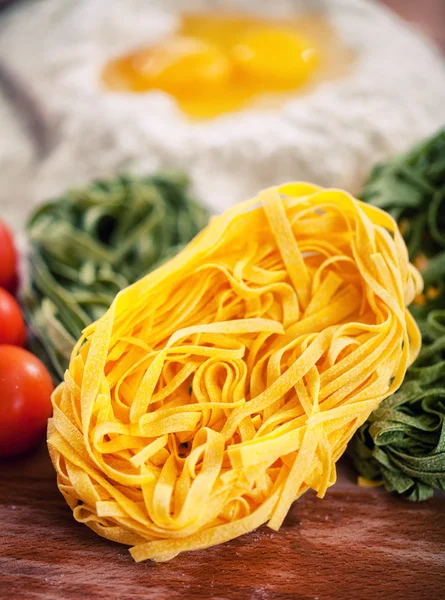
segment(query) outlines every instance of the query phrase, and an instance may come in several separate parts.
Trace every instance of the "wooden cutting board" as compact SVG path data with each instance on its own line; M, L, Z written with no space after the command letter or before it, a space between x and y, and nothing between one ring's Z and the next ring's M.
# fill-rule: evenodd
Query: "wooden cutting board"
M388 494L382 489L365 489L355 486L355 477L347 462L340 463L339 480L322 501L309 492L295 503L281 530L275 533L266 527L220 546L179 556L168 563L134 563L125 547L99 537L85 526L74 521L71 511L58 490L46 448L43 444L38 454L0 463L0 600L109 600L168 599L269 600L273 599L316 600L437 600L445 598L445 495L420 504L412 504Z

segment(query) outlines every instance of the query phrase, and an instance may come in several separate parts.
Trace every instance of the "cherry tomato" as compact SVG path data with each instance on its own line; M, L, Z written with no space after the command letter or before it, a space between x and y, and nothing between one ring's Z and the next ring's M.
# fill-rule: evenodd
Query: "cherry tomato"
M9 345L0 345L0 457L10 456L27 451L38 443L46 429L47 421L51 415L52 409L50 397L54 388L52 380L46 368L38 358L22 348Z
M25 344L26 336L26 330L24 320L19 305L12 295L4 289L0 288L0 344L7 344L19 346L23 346Z
M18 286L18 278L17 267L18 261L17 254L12 235L5 223L0 220L0 286L15 294Z

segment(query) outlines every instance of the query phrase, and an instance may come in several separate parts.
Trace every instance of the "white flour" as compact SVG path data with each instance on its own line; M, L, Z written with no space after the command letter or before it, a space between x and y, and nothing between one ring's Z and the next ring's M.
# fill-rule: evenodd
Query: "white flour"
M0 24L0 55L21 79L26 80L58 129L58 143L33 176L26 202L33 203L97 176L107 175L123 169L139 172L167 166L183 168L190 174L197 193L214 211L219 211L269 185L291 179L310 180L322 185L357 191L375 162L402 150L445 123L445 68L439 53L417 33L377 3L365 0L260 0L181 1L109 0L36 0L9 11ZM227 115L196 124L189 123L168 96L160 92L141 95L107 93L100 87L98 74L104 63L110 57L161 37L177 24L177 10L206 8L210 6L255 11L277 15L293 15L297 10L319 8L345 43L357 53L358 60L351 74L342 79L320 85L312 94L293 98L279 109L272 111L251 110ZM15 211L14 224L19 228L27 211L19 205L10 209Z
M21 122L17 118L16 114L7 99L0 92L0 124L1 128L0 141L0 197L1 219L8 223L12 223L18 220L17 214L19 210L19 199L23 188L21 184L29 175L29 171L34 155L34 149Z

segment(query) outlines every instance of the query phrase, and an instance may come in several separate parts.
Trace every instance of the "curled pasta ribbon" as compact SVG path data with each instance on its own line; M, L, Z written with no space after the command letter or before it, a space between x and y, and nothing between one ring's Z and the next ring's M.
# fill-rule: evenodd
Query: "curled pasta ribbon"
M422 289L422 278L408 260L407 250L393 219L380 209L361 203L342 191L322 189L306 183L292 183L272 188L218 216L178 256L118 294L106 314L86 329L73 351L65 379L53 395L54 415L50 422L48 442L60 489L78 520L106 538L133 546L130 551L135 560L167 561L182 551L200 549L230 540L267 522L273 530L279 529L293 501L311 487L321 498L336 479L335 465L353 434L378 404L399 387L421 344L418 329L406 307Z

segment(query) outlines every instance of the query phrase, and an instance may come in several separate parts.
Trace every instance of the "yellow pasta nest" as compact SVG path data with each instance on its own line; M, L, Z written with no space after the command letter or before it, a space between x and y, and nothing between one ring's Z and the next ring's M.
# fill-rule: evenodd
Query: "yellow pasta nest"
M381 210L359 202L340 190L326 190L304 183L293 183L270 189L212 219L208 227L176 257L119 294L105 316L87 328L74 349L64 381L53 394L54 415L49 424L49 446L60 489L77 519L104 537L133 546L130 551L135 560L167 561L182 551L205 548L232 539L267 522L272 529L279 529L293 501L311 487L321 498L336 479L335 464L355 431L366 419L372 410L400 385L420 346L420 334L406 307L421 290L422 279L408 260L405 245L393 219Z

